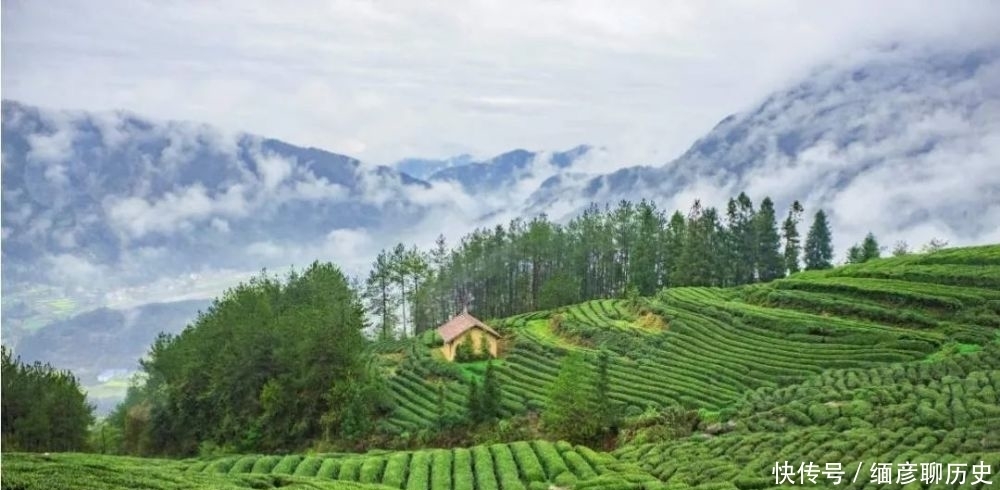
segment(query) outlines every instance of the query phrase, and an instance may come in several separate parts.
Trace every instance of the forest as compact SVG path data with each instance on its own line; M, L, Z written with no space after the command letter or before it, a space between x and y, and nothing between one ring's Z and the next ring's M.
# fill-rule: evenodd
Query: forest
M816 210L804 238L799 230L805 211L797 201L781 216L767 196L757 205L744 192L729 200L723 213L696 200L686 214L676 211L669 215L647 199L636 203L623 200L613 207L592 205L565 225L550 222L545 215L477 230L461 238L450 251L442 235L428 252L400 244L378 254L364 283L364 300L375 319L380 338L417 334L444 321L467 304L482 317L497 318L595 299L651 295L666 287L695 286L727 287L773 280L801 270L827 269L833 266L832 232L825 211ZM863 254L860 248L849 257L852 263L879 257L881 250L873 234L867 237Z

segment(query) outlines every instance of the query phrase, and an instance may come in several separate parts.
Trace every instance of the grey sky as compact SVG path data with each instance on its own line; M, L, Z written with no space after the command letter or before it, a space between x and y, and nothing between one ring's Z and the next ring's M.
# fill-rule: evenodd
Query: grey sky
M482 157L515 148L558 149L585 143L610 146L622 152L618 165L667 162L726 115L744 109L819 64L875 46L897 43L975 44L996 39L1000 8L995 2L877 2L813 2L531 1L397 2L391 1L271 2L3 1L2 97L47 107L97 110L124 109L154 118L198 121L346 153L372 163L388 163L407 156L445 156L468 151Z

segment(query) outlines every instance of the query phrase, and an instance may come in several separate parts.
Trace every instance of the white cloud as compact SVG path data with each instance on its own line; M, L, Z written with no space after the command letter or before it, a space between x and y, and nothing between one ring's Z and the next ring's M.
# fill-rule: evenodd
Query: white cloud
M4 3L4 96L47 105L93 109L126 108L160 118L204 121L232 130L246 130L304 144L352 153L370 162L383 163L414 155L495 154L513 147L558 148L583 143L606 145L637 140L653 142L646 157L669 159L725 115L802 74L817 62L854 56L863 47L896 42L967 46L996 41L1000 7L989 1L934 2L897 0L874 7L861 0L831 3L725 1L711 3L643 0L609 3L590 0L551 2L478 0L469 2L297 2L294 7L253 0L228 3L176 2L170 4L121 2L96 6L87 2Z
M892 1L873 9L867 1L804 4L794 1L699 3L649 1L493 2L298 2L291 6L253 0L244 2L113 2L96 7L88 2L3 3L3 96L48 106L101 110L127 109L151 118L203 121L214 127L185 123L157 124L150 134L126 126L122 113L91 118L109 149L126 143L131 135L169 138L160 158L133 162L148 174L162 173L165 179L200 150L228 169L239 165L237 143L245 131L360 157L360 197L288 160L261 153L259 140L250 151L257 173L245 168L218 185L189 184L163 192L146 180L102 202L114 228L124 237L138 240L154 233L176 233L205 224L211 232L236 234L240 217L256 216L291 201L344 202L352 198L379 205L399 199L430 210L418 224L388 232L338 229L306 244L271 237L233 246L247 254L245 267L201 272L199 280L166 273L146 285L136 286L146 260L164 260L157 249L127 252L117 272L68 254L50 259L81 278L97 274L111 304L218 293L247 270L329 259L359 272L379 249L400 241L426 247L441 232L453 243L473 227L504 222L522 213L522 205L542 181L555 174L546 153L526 168L516 186L470 195L451 182L426 187L405 186L396 178L378 175L370 166L411 156L492 155L515 148L554 149L585 143L600 146L576 164L563 189L544 210L559 220L588 203L578 192L590 176L637 164L662 164L677 156L725 115L746 108L776 88L802 77L818 63L837 59L846 65L871 56L868 47L890 44L974 47L997 43L1000 8L989 2L952 3ZM799 197L811 186L822 190L806 199L807 208L833 206L838 249L870 229L886 229L885 238L922 242L933 234L960 243L973 235L937 218L909 226L893 208L904 204L919 212L935 199L965 207L965 197L995 189L998 106L989 105L970 115L947 107L909 114L905 132L895 133L888 103L855 108L849 119L871 126L863 141L842 150L823 137L794 161L774 152L742 183L711 174L659 204L662 209L687 211L695 197L717 207L740 189L785 200ZM52 185L39 199L57 195L53 187L72 178L61 165L73 139L72 127L56 123L57 132L32 135L32 159L49 165L42 174ZM982 84L937 87L915 80L922 92L893 91L892 104L919 107L951 90L970 95L1000 87L996 65L981 74ZM886 168L870 170L841 192L832 191L837 174L875 153L887 159ZM795 103L774 115L777 128L815 124L810 104ZM54 215L35 217L29 209L5 214L5 223L33 219L29 232L43 238L56 220ZM998 208L979 209L977 237L997 237ZM915 162L905 158L907 149L935 136L952 141ZM857 94L844 93L827 101L831 106L851 101ZM969 187L968 175L986 175ZM600 194L597 199L638 198ZM59 238L70 246L73 233Z
M276 188L289 177L291 176L294 163L277 155L269 154L257 156L256 161L261 173L262 181L266 191L270 191Z

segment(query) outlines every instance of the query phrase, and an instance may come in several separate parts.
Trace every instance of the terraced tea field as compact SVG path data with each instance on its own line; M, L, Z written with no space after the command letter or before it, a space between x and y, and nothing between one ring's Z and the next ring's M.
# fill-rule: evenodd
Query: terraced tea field
M299 488L437 490L546 490L553 488L628 490L679 488L745 490L775 487L774 463L840 463L845 470L863 475L835 487L878 489L994 488L985 484L875 483L868 476L870 464L964 463L985 465L996 484L1000 477L1000 245L886 259L824 271L805 272L783 280L737 288L674 288L637 301L600 300L488 322L509 339L503 358L495 361L505 417L542 409L563 357L574 350L593 357L601 348L610 352L610 396L631 423L660 415L646 408L675 406L698 411L701 422L695 434L681 438L657 430L657 424L632 424L611 454L561 442L533 441L459 448L359 454L236 455L204 460L149 460L72 454L51 456L4 454L2 488ZM426 338L377 344L376 351L387 374L396 409L379 427L390 435L434 427L442 415L463 416L470 380L483 376L483 363L460 365L440 361Z
M382 486L279 475L224 475L186 471L192 461L157 459L70 453L48 455L16 453L3 453L2 490L66 490L143 489L172 490L240 490L280 488L284 489L345 490L389 490Z
M475 446L470 448L440 449L361 455L315 456L290 455L286 456L233 456L195 463L187 468L186 472L235 475L256 474L283 475L379 485L405 490L478 490L495 489L510 490L547 489L552 484L565 487L638 489L659 487L658 481L633 465L623 464L607 454L595 452L587 447L537 440L535 441Z
M622 300L591 301L551 311L532 312L490 323L515 340L497 369L504 393L503 408L508 415L541 408L563 357L570 349L593 353L599 348L611 350L611 397L633 415L650 406L678 405L692 409L721 410L737 401L743 394L759 388L789 386L817 375L828 369L870 368L928 358L950 341L973 345L995 341L1000 323L1000 246L986 246L880 260L824 271L810 271L771 283L735 288L673 288L633 306ZM399 368L392 381L398 408L387 426L399 431L431 427L437 419L437 383L444 383L448 409L459 413L465 398L465 379L433 366L440 363L418 353L410 353L411 363Z
M633 461L666 483L711 488L762 488L774 485L773 466L777 462L839 463L852 474L863 461L863 477L856 482L843 484L850 488L879 488L870 482L869 468L872 463L916 464L926 463L987 464L993 481L1000 481L1000 416L1000 345L994 343L975 353L950 357L944 360L871 369L834 370L787 388L762 388L747 395L718 427L732 431L713 436L694 436L676 441L627 445L614 453L622 461ZM991 488L984 484L960 486L964 488ZM959 485L936 485L929 488L952 488ZM928 488L918 484L912 488Z

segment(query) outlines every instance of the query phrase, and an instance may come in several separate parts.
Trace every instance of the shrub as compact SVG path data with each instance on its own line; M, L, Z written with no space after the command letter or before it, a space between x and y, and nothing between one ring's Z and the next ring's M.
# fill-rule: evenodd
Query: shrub
M505 444L496 444L489 447L496 464L496 472L502 490L524 490L524 486L519 479L518 468L509 446Z
M220 473L224 474L229 472L233 465L241 458L237 456L233 456L229 457L226 457L214 460L204 469L204 472L211 473Z
M431 486L431 490L451 490L452 486L452 455L451 451L443 450L437 450L432 453Z
M551 442L541 440L537 440L532 442L536 454L542 465L549 480L554 482L554 478L560 474L569 471L559 453Z
M385 463L385 459L378 457L370 457L365 459L360 469L359 482L362 483L379 483L382 479L382 474Z
M531 481L546 481L546 476L544 470L534 451L528 442L521 441L510 444L510 450L519 467L521 472L526 480Z
M268 474L277 465L281 458L277 456L263 456L256 460L252 468L251 473L258 474Z
M233 464L229 471L229 474L243 474L251 472L258 457L259 456L245 456L237 460L235 464Z
M278 474L291 475L294 471L302 459L302 456L293 455L289 455L280 460L271 471L272 474Z
M476 446L472 448L473 464L477 489L494 489L499 487L495 476L491 454L486 446Z
M364 458L353 458L342 461L337 478L338 480L351 481L358 481L361 467L364 462Z
M430 453L423 451L418 451L413 454L410 463L410 470L405 489L408 490L428 490L430 481L429 469L430 459Z
M469 450L465 448L454 449L453 460L454 467L453 472L453 490L474 490L475 486L475 482L472 467L472 463L471 454Z
M403 452L392 454L387 461L382 480L382 484L396 488L402 488L406 481L407 471L411 454Z
M298 465L295 469L294 474L296 476L304 476L311 477L316 476L319 469L323 462L323 459L318 457L305 457Z
M321 464L315 476L319 478L332 479L336 479L339 475L340 465L340 461L335 459L326 459Z

